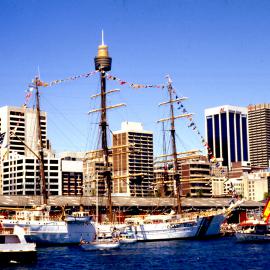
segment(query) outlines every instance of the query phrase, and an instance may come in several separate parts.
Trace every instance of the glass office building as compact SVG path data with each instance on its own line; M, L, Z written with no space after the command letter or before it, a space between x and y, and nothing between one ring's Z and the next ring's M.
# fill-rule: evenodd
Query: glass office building
M210 108L205 110L205 116L206 138L209 148L208 152L210 157L213 156L219 158L223 160L222 165L231 168L231 163L241 161L249 161L248 136L247 108L243 107L239 107L227 105L219 106L220 107Z

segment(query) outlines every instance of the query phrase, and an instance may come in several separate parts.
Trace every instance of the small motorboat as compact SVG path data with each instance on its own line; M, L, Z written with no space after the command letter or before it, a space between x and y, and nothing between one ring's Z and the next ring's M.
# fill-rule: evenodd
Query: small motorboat
M117 240L95 240L97 241L89 242L81 241L81 243L80 245L82 249L88 251L101 250L105 250L116 249L120 247L120 242Z
M0 235L0 264L19 263L30 263L35 261L36 259L36 244L34 243L28 243L25 238L25 232L23 228L16 225L15 224L13 231L7 230L3 230L2 228Z
M137 242L137 238L135 236L132 232L122 232L120 233L119 242L122 244L129 244Z
M241 224L240 229L235 234L235 236L238 242L264 242L269 241L270 243L270 225L262 222L260 223L251 223Z

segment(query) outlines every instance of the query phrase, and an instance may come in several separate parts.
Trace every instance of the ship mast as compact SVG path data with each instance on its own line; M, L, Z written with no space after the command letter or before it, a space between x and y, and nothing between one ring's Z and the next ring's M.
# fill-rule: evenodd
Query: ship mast
M165 181L167 184L168 178L167 157L165 156L163 166L163 174L164 174L161 180L161 197L165 197ZM166 154L166 139L165 132L164 121L162 124L163 140L163 155L167 155Z
M170 130L172 145L172 152L174 168L174 178L176 187L177 205L177 214L181 214L182 210L181 199L181 190L180 175L178 167L178 162L177 155L178 155L176 146L175 133L175 119L186 117L187 117L193 114L184 114L176 116L175 117L174 110L174 103L176 102L180 102L183 100L187 99L186 97L178 98L173 99L173 90L171 77L167 76L168 80L167 90L168 90L169 97L169 101L164 102L159 104L159 106L164 105L169 105L170 107L170 117L168 118L161 119L157 122L161 122L170 121L171 125L171 130Z
M109 55L108 50L108 46L104 44L103 31L102 32L102 44L98 46L98 55L94 58L95 64L95 69L99 71L100 75L100 81L101 89L99 94L92 96L92 98L101 97L101 108L90 111L89 113L101 111L100 124L101 134L102 148L104 159L104 177L107 187L107 211L109 219L109 222L113 222L112 203L111 195L112 191L112 179L110 167L109 162L109 152L107 138L107 129L108 125L107 120L107 109L118 108L116 107L125 106L125 104L117 104L113 106L107 106L106 95L112 93L119 91L118 89L113 90L106 92L106 72L111 70L111 65L112 59Z
M43 204L47 204L48 197L46 187L46 182L44 168L44 150L43 152L44 147L42 138L41 125L40 103L39 97L40 99L40 97L38 85L39 81L39 77L36 77L34 83L36 91L36 108L37 126L38 146L38 157L40 169L39 168L39 173L42 186L42 192L43 200Z
M181 198L181 190L180 177L178 168L177 153L176 145L175 134L174 108L172 100L172 92L173 90L171 82L172 84L172 82L169 76L168 77L168 87L167 85L169 96L170 106L171 126L171 133L172 147L172 151L174 163L174 177L176 185L177 201L177 211L179 215L182 211Z

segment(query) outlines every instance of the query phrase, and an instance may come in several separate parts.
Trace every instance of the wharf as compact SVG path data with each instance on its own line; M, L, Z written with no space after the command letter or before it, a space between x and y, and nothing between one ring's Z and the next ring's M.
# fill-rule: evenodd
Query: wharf
M142 208L146 209L161 208L172 208L176 207L177 202L176 198L145 197L141 198L136 197L120 196L112 196L112 203L114 208ZM200 209L212 209L210 208L220 209L224 207L228 207L232 198L182 198L182 208L185 209L197 210ZM55 206L75 206L83 205L86 207L91 207L96 205L96 197L86 196L50 196L48 200L48 205ZM42 196L23 196L11 195L9 196L0 196L0 207L30 207L34 205L38 205L42 204ZM253 201L244 201L241 205L241 209L252 209L264 206L264 203ZM107 197L99 197L99 203L98 201L100 207L106 207L107 201Z

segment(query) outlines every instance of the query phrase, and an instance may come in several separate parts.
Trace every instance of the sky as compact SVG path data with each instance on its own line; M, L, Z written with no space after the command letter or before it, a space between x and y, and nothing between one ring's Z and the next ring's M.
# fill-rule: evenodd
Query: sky
M167 84L165 76L169 73L178 96L188 97L184 104L187 111L194 114L193 119L199 131L204 135L204 109L223 105L246 106L250 104L270 103L269 83L270 79L270 15L270 1L244 0L221 0L217 1L199 0L138 0L134 1L120 0L89 1L84 0L0 0L0 106L22 106L25 101L25 92L32 79L39 73L42 80L48 82L58 79L63 79L93 71L97 48L101 41L101 31L104 30L104 41L109 47L109 53L112 58L112 69L110 74L130 83L155 84ZM99 100L92 100L90 96L99 92L100 87L98 75L69 81L50 87L41 87L41 109L48 113L48 136L55 151L84 151L97 148L98 140L98 115L88 115L89 110L100 107ZM126 85L121 86L115 81L107 81L107 90L121 88L120 92L108 96L108 105L126 103L126 107L108 111L108 119L110 131L120 130L122 121L141 122L145 129L154 133L154 151L156 155L162 152L162 126L156 121L167 116L170 108L158 104L169 99L166 90L157 88L133 89ZM176 121L177 141L177 150L182 151L193 149L203 149L200 137L192 129L188 128L188 120L182 119ZM32 106L34 101L30 101L29 106Z

